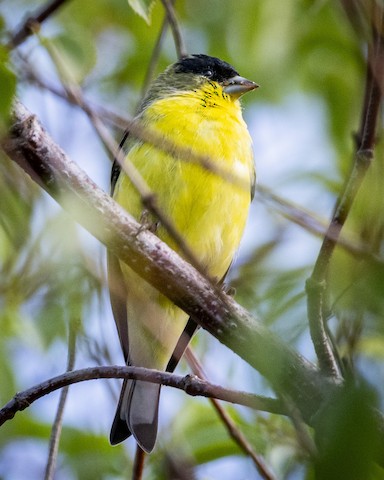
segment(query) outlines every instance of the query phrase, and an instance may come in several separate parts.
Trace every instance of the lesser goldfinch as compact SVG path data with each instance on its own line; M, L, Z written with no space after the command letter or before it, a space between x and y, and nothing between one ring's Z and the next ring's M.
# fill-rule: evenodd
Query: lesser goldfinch
M142 103L137 119L141 125L177 146L189 148L192 152L209 157L211 164L223 167L242 180L241 186L195 162L189 162L184 158L176 158L155 145L143 142L128 136L125 147L127 159L134 164L155 196L158 207L170 219L188 247L211 278L223 279L238 248L245 225L254 190L255 176L251 137L243 119L239 99L241 95L256 88L257 84L240 76L232 66L217 58L195 53L185 57L168 67L153 83ZM145 281L128 266L109 254L108 265L112 307L126 364L162 370L173 370L195 327L194 321L188 321L188 315ZM129 380L124 382L110 436L111 445L119 443L132 434L141 448L148 453L152 450L156 441L160 385L141 381ZM112 171L112 194L115 200L139 221L148 216L140 197L126 174L115 161ZM158 219L152 219L156 235L182 255L180 248Z

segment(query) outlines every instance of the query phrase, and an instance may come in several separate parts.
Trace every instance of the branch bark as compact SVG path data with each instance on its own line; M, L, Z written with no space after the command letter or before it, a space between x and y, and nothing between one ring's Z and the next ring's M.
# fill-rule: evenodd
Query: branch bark
M334 382L320 374L316 367L300 356L269 331L233 300L211 283L150 232L144 229L105 193L94 184L80 168L65 155L44 130L39 122L25 107L18 103L14 112L14 124L8 137L1 143L6 153L26 171L83 226L144 278L191 316L203 327L265 376L276 390L291 398L300 411L304 419L309 422L328 394L338 387Z
M181 376L166 372L161 372L140 367L110 366L99 366L68 372L54 377L15 395L0 411L0 426L14 417L16 413L29 407L33 402L54 391L72 384L95 379L106 378L137 379L169 386L183 390L191 396L202 396L210 398L215 398L267 412L282 414L286 414L286 410L282 403L278 400L223 388L223 387L211 384L197 377L189 375Z

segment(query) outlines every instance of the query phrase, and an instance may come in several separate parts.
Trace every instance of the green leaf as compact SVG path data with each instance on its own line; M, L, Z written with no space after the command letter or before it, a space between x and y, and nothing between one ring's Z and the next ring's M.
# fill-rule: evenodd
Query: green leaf
M9 118L10 114L10 110L15 92L16 88L16 79L15 75L9 67L8 64L8 53L4 46L0 46L0 93L1 91L0 100L0 129L3 129L7 125Z
M130 6L134 11L138 15L143 18L148 25L151 23L151 15L153 7L156 1L157 0L128 0L128 2Z

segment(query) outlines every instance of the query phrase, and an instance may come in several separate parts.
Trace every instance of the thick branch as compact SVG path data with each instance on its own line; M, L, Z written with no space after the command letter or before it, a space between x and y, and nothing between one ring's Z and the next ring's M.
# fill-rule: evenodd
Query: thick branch
M274 413L285 414L286 410L280 401L264 397L227 389L210 383L191 375L183 376L137 367L109 366L99 366L68 372L47 380L29 389L15 395L0 411L0 426L14 417L17 412L26 409L36 400L54 391L72 384L95 379L106 378L137 379L173 387L184 391L192 396L200 396L216 398L260 410Z
M96 186L76 164L69 159L47 134L37 120L19 103L15 109L15 122L10 135L2 144L7 154L21 166L77 220L117 256L197 321L204 328L239 355L268 379L275 389L292 398L305 420L309 421L331 389L336 385L322 376L315 367L291 349L252 317L232 299L219 290L149 231L144 230L132 217Z

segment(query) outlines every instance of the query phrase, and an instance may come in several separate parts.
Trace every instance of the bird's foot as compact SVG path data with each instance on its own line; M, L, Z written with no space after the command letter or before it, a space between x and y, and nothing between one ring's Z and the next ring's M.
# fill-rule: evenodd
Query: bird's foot
M139 233L142 231L147 230L151 232L152 233L156 233L160 223L158 220L154 220L153 215L146 209L144 209L141 214L139 221L140 221Z

